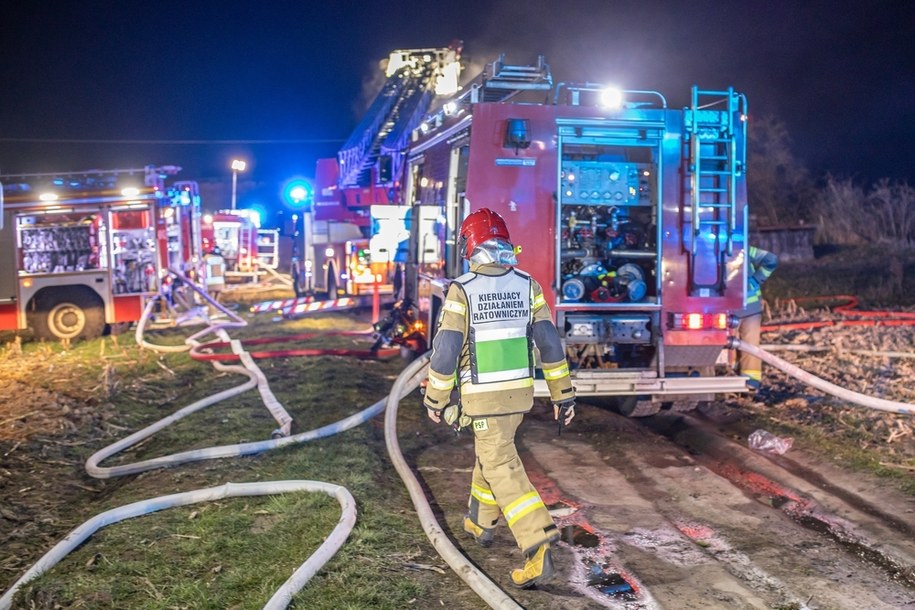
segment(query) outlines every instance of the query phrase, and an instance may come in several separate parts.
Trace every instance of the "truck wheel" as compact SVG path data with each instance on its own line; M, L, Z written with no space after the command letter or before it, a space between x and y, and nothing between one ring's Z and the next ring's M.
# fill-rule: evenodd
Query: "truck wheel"
M29 314L29 323L37 337L50 340L83 338L88 339L100 337L105 330L104 305L99 299L82 294L77 294L59 298L46 298L41 301L36 311Z
M626 417L645 417L657 414L661 408L661 403L652 401L650 397L634 396L625 396L620 398L618 405L619 412Z

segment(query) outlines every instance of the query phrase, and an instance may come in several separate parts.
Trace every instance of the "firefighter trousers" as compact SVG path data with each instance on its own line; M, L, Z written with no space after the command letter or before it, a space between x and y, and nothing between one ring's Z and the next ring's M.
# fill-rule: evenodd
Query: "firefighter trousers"
M472 425L475 443L475 466L473 470L469 503L469 518L479 526L488 529L493 528L502 513L518 545L526 555L532 554L544 543L558 539L559 533L546 507L528 478L515 446L515 433L523 418L523 413L502 416L475 418Z
M758 313L741 319L738 330L740 341L755 346L760 344L762 314ZM738 369L741 374L756 382L760 382L762 377L762 361L757 357L749 354L743 351L739 351Z

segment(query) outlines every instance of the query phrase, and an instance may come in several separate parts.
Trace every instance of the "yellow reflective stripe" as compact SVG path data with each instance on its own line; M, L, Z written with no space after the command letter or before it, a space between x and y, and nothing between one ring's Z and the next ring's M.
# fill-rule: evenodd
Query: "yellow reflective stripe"
M533 309L536 309L545 305L545 299L542 293L536 295L533 299L532 306Z
M445 311L448 311L462 315L466 315L466 307L464 304L454 301L450 300L446 300L443 307Z
M471 382L464 382L461 387L462 394L469 394L509 390L529 387L533 387L534 383L533 378L527 377L528 378L518 380L480 384L475 384Z
M454 380L453 376L445 377L440 376L434 371L430 370L428 377L429 384L433 389L440 390L450 390L454 385Z
M542 366L543 373L546 380L554 380L570 375L567 362L563 362L553 367Z
M761 370L757 369L741 369L741 373L749 378L757 381L761 380Z
M541 507L545 509L545 506L536 490L522 496L513 502L502 511L509 526L511 526L520 519L535 510Z
M481 487L475 484L472 484L471 491L471 496L475 498L483 504L492 505L497 505L494 496L490 490Z

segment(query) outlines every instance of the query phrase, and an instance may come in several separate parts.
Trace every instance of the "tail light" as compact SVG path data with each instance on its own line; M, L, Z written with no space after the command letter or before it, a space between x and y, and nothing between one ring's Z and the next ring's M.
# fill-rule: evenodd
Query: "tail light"
M668 327L675 330L724 330L730 327L730 316L726 313L670 313Z

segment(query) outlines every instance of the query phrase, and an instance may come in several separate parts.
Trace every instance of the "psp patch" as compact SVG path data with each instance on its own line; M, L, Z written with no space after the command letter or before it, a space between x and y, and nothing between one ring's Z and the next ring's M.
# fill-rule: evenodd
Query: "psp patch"
M473 429L479 431L484 431L488 430L488 424L486 419L475 419L473 422Z

